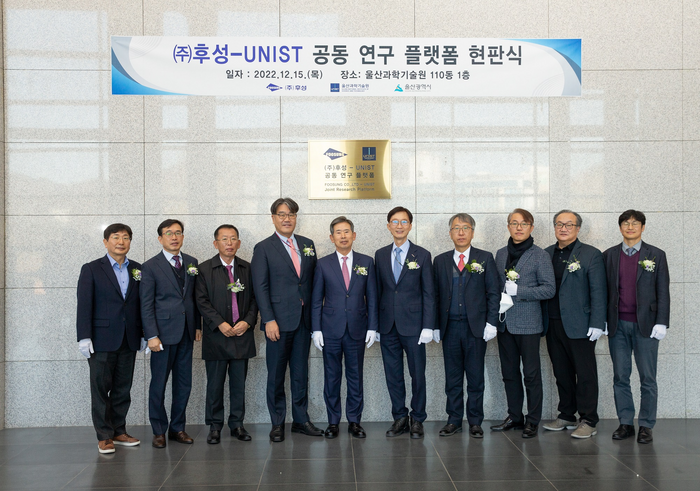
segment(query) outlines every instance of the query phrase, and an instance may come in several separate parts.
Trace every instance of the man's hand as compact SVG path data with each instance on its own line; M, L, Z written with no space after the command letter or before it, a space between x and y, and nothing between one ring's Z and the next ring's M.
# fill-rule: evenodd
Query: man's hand
M605 333L602 329L590 327L587 333L587 337L588 336L590 341L596 341Z
M228 322L224 322L218 326L218 328L226 337L230 337L234 335L233 332L233 328Z
M496 337L497 333L497 328L489 323L487 322L485 327L484 330L483 338L485 342L487 342Z
M195 341L197 341L198 342L202 340L202 330L200 329L196 329L195 334Z
M234 336L241 336L247 331L250 326L249 325L246 321L239 321L233 326L232 331Z
M163 348L160 339L156 337L149 340L148 341L148 347L153 353L161 351Z
M142 337L140 343L140 347L138 351L143 353L146 354L150 353L150 349L148 348L148 344L146 340Z
M92 352L94 354L94 350L92 342L90 338L86 338L79 341L79 350L82 355L86 358L90 358Z
M372 346L377 339L378 335L376 331L372 330L368 330L366 334L365 344L366 343L367 343L366 347L369 348Z
M270 321L265 324L265 332L268 339L272 341L279 341L280 337L279 327L276 321Z
M319 351L323 351L324 342L323 337L323 335L321 331L313 331L312 336L313 342L315 346Z
M433 341L433 330L431 329L422 329L418 343L419 344L427 344Z
M435 329L434 331L433 329L433 341L437 343L438 345L440 342L440 331L439 329Z
M659 340L663 340L666 335L666 326L658 324L653 327L652 332L650 337Z
M509 296L517 296L517 292L518 288L517 283L513 282L514 281L507 280L505 284L505 288L506 292Z

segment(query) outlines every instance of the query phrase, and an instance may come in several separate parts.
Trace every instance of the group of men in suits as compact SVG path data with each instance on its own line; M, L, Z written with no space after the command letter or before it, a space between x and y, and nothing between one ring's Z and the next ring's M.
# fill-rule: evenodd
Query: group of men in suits
M583 219L573 211L563 210L554 216L556 243L543 251L532 244L533 217L519 208L508 216L509 245L494 255L471 246L476 224L470 215L460 212L449 219L449 235L455 247L431 260L431 253L408 240L414 217L404 206L389 211L386 224L394 243L377 250L374 259L353 250L356 233L352 220L341 216L330 222L330 239L336 251L317 260L314 241L295 233L299 208L292 198L279 198L270 207L275 233L255 246L251 264L235 256L240 246L239 229L226 223L214 231L215 256L201 264L194 257L181 253L185 226L178 220L166 220L158 226L158 240L164 249L142 265L127 259L133 231L125 224L112 224L103 231L106 256L83 266L78 285L78 338L80 351L89 361L93 419L100 453L114 453L114 445L139 445L125 430L136 350L150 351L149 417L154 434L152 446L163 449L167 438L186 444L194 442L185 431L186 410L191 388L193 342L203 339L202 353L207 373L205 420L210 429L207 443L219 443L224 422L224 384L228 373L230 392L228 425L232 436L244 442L251 438L243 426L248 360L256 355L253 331L259 314L266 339L267 403L272 425L270 441L284 442L287 401L284 380L289 366L291 388L292 432L336 439L342 414L340 390L344 364L347 387L346 412L349 433L358 439L367 437L362 425L364 352L376 342L380 344L393 421L386 437L409 433L411 438L422 438L426 409L426 344L443 342L447 422L438 434L446 437L461 432L465 412L464 377L467 381L466 414L470 437L483 439L484 362L487 342L497 336L508 405L508 418L493 431L523 429L523 438L536 437L542 402L538 339L545 335L559 394L558 418L543 428L554 431L573 429L572 437L587 438L596 434L598 386L594 341L607 333L613 362L615 399L620 423L612 438L623 439L635 435L635 410L629 382L632 352L640 374L642 390L638 442L651 443L656 413L656 364L659 340L664 338L669 319L669 274L664 251L640 241L647 219L641 211L627 210L618 219L624 242L602 253L577 239ZM324 390L329 424L325 431L312 424L308 412L308 361L311 342L324 354ZM406 407L404 356L408 366L412 387L410 410ZM165 408L165 389L172 374L172 403L169 420ZM527 389L528 416L523 416L523 375Z

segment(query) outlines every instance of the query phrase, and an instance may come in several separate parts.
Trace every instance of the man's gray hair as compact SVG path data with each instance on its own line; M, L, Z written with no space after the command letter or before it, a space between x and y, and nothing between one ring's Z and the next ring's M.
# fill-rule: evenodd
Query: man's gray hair
M348 223L352 232L354 233L354 225L352 221L344 216L339 216L332 221L330 225L330 231L331 235L334 234L334 227L339 224L342 223Z
M468 223L473 228L475 228L475 221L469 214L465 213L457 213L450 218L449 223L449 227L452 228L452 223L457 219L460 221Z
M567 209L562 209L564 210L561 210L555 214L553 220L553 224L556 225L557 221L557 219L561 214L566 213L572 214L575 216L576 220L576 225L577 227L581 227L582 223L582 217L577 213L571 210Z

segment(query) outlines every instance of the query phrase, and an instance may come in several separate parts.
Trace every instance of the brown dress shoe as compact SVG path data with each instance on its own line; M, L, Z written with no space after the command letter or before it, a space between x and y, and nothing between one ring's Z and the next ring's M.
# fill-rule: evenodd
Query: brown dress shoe
M115 448L112 440L110 439L106 439L108 440L102 440L98 442L98 452L101 454L110 454L115 452Z
M195 441L183 430L176 433L174 432L168 432L168 439L177 441L179 443L187 444L191 444Z
M156 448L165 448L166 446L166 441L164 433L159 435L154 435L152 442L152 446Z
M136 446L140 444L139 440L125 433L125 434L118 435L113 437L113 441L114 445L127 446L127 447Z

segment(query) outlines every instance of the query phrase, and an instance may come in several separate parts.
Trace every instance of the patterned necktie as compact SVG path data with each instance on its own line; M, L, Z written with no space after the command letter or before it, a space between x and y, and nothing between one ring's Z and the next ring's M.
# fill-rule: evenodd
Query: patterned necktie
M460 272L463 271L465 265L464 260L464 254L460 254L459 257L460 259L458 264L458 268Z
M180 259L178 255L173 256L173 258L175 262L175 267L176 269L180 269L181 267Z
M234 325L239 319L239 312L237 302L237 295L235 292L231 292L232 310L232 321ZM228 274L230 284L231 283L235 283L234 277L232 271L232 265L227 265L226 267Z
M288 238L287 241L288 244L290 249L292 259L296 272L299 277L301 276L300 261L298 254L294 247L294 245L291 238Z
M344 279L346 290L346 291L349 290L350 279L349 270L347 264L347 256L343 256L345 257L342 257L343 261L342 268L342 274Z
M627 255L631 257L636 254L637 250L634 248L628 248L627 253Z
M401 261L401 252L402 252L400 248L396 248L395 251L396 260L395 260L393 269L395 281L397 284L399 279L403 265Z

